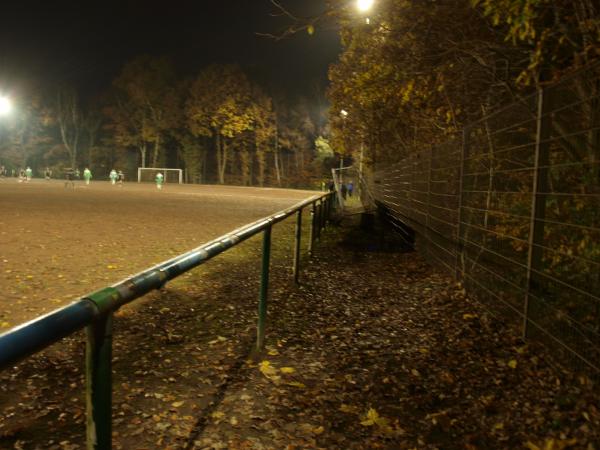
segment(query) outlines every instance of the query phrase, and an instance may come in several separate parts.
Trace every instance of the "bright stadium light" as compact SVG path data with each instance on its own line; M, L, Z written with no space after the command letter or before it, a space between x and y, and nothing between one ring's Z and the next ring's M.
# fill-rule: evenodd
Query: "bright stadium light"
M0 97L0 116L8 115L11 111L12 109L12 104L9 98L5 97Z
M374 4L374 0L357 0L356 5L357 9L362 12L366 12L370 10Z
M340 112L341 116L345 118L346 117L347 117L349 113L345 110L343 108Z

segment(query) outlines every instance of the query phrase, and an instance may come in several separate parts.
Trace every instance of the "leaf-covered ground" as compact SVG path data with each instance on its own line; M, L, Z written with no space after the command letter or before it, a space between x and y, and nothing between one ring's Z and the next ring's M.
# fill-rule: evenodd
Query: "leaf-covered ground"
M254 351L259 240L249 242L243 254L221 257L211 263L211 270L200 270L119 314L115 323L114 376L114 447L124 449L366 449L370 448L511 449L600 448L599 389L586 379L560 368L543 349L524 343L497 319L492 319L451 280L431 270L415 252L402 252L392 240L371 239L352 228L329 228L310 263L305 261L300 287L291 285L289 248L290 224L276 226L266 348L260 355ZM0 448L85 449L82 361L83 338L79 335L19 365L16 369L0 374Z

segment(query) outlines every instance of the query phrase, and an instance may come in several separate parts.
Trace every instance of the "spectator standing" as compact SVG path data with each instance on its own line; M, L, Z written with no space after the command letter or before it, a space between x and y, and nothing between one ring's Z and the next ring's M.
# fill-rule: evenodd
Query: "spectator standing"
M92 177L92 174L89 168L86 167L83 172L83 175L85 182L86 185L89 185Z
M347 194L348 190L346 185L345 183L341 183L341 190L342 198L345 200L347 198Z
M348 196L352 198L354 186L352 179L348 184L347 188L348 192Z

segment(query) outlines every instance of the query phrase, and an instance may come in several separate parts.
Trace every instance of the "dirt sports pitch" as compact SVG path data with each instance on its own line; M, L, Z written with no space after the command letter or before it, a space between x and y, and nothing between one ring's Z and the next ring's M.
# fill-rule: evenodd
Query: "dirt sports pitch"
M33 180L29 183L19 183L14 179L0 179L0 315L0 332L68 303L86 293L111 284L162 261L191 249L238 227L288 207L316 193L311 191L202 185L167 185L159 192L153 184L126 183L122 186L93 181L88 187L79 181L72 190L58 180Z

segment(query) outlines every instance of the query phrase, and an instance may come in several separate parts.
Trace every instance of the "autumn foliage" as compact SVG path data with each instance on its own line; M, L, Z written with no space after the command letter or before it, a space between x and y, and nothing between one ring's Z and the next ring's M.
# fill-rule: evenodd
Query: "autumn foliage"
M326 132L320 125L324 99L287 98L281 95L274 96L248 76L240 66L233 64L215 64L205 67L188 79L181 76L168 58L142 55L127 62L106 91L92 98L72 88L61 88L38 99L23 99L19 109L22 114L0 124L8 132L0 134L0 163L13 170L29 164L40 177L45 167L52 167L56 177L67 167L89 166L102 180L112 168L124 170L132 180L137 167L168 167L184 169L186 182L252 185L270 185L307 187L320 185L320 177L327 173L329 158L320 158L314 144L319 135Z

